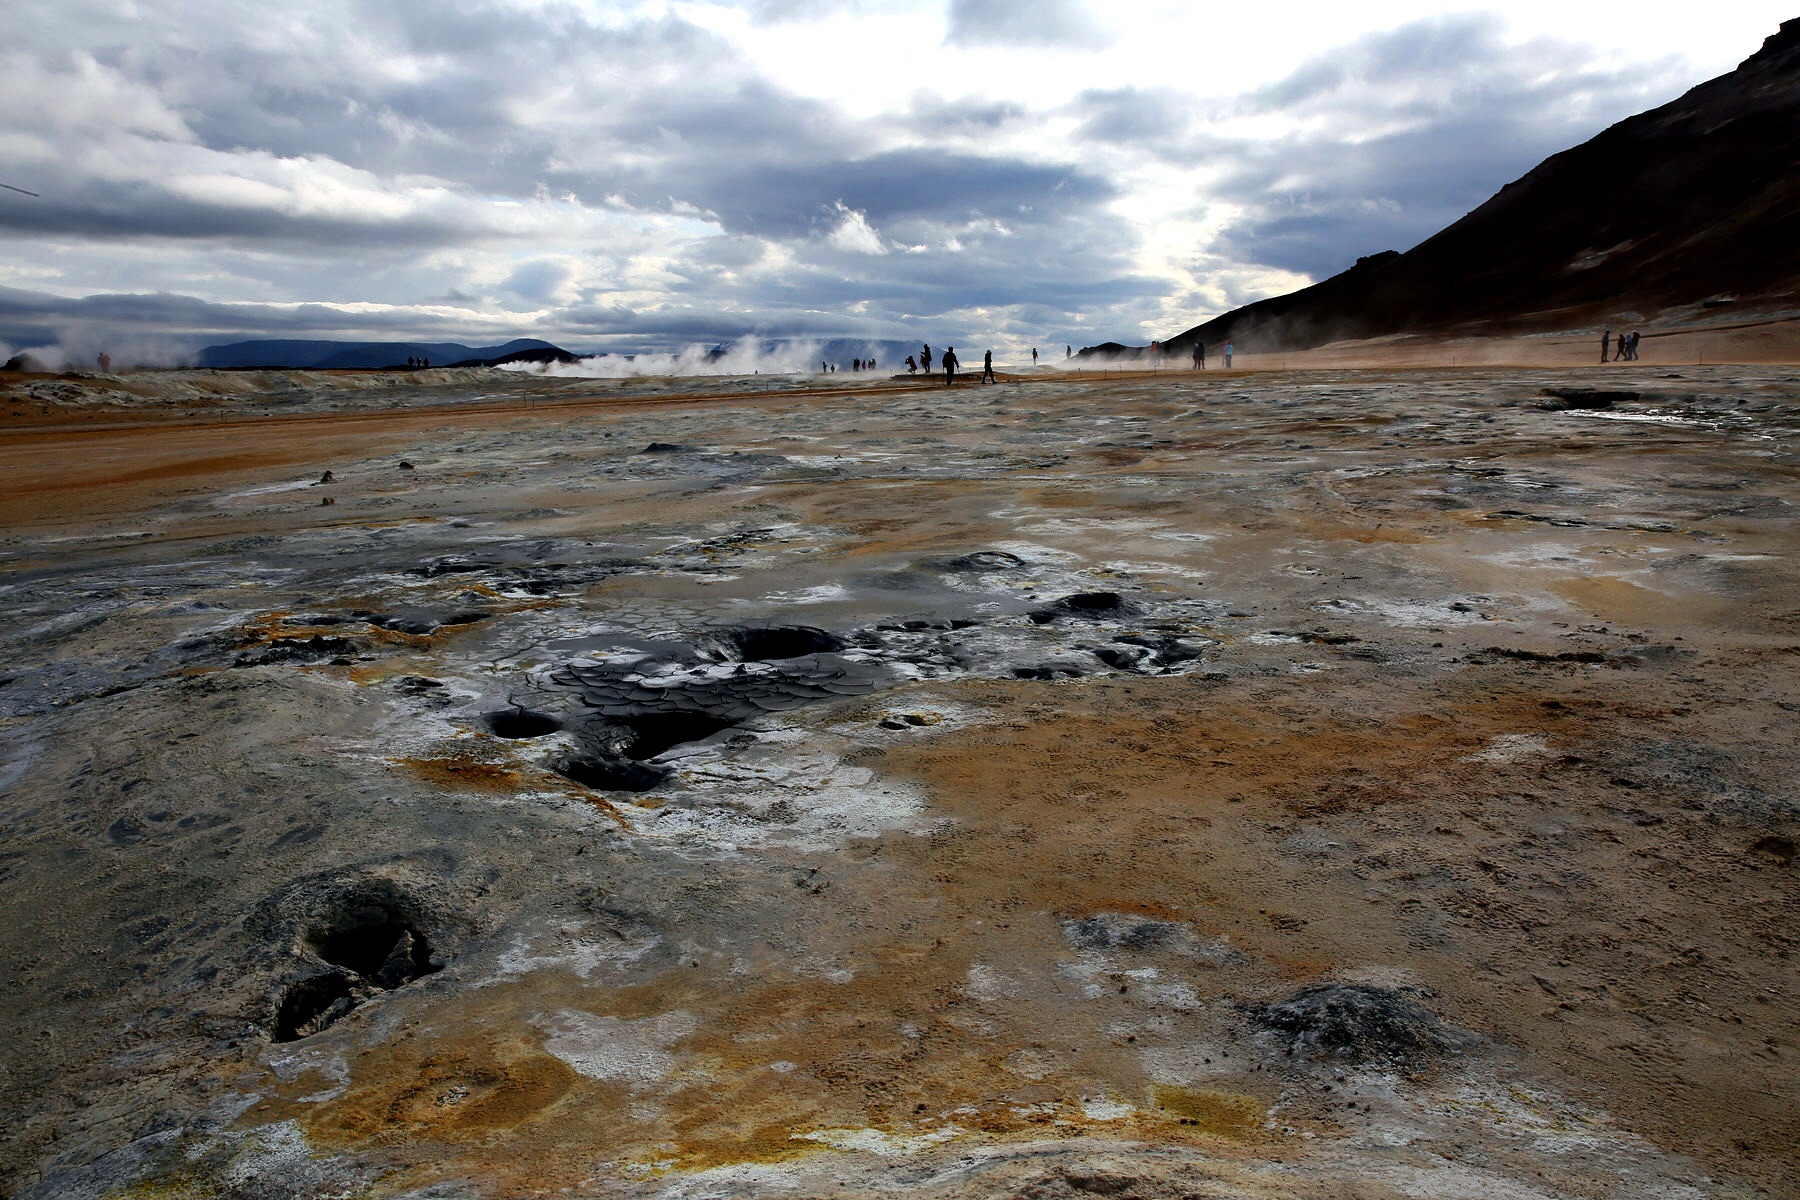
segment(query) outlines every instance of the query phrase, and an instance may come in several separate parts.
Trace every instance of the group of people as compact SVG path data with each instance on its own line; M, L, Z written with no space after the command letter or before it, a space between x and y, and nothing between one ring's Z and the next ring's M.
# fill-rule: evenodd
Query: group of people
M1604 363L1611 361L1637 361L1640 332L1621 333L1613 340L1611 329L1603 330L1600 361ZM1609 361L1609 351L1613 354Z
M921 369L928 374L932 371L933 356L930 344L922 344L920 355L916 358L910 354L905 361L910 375ZM939 360L946 386L953 386L960 362L953 347L948 347ZM991 349L984 354L982 383L999 382L993 368ZM1036 353L1035 347L1032 353L1035 363Z
M1205 344L1197 339L1193 349L1193 359L1194 369L1199 370L1207 369L1207 358ZM1234 353L1234 344L1228 340L1224 345L1222 352L1224 368L1228 370L1232 368ZM1153 347L1158 344L1153 343Z
M934 359L931 347L925 343L918 355L908 355L904 361L909 375L932 372ZM937 361L944 374L946 386L954 384L956 372L960 365L953 348L948 348ZM1196 341L1193 346L1193 363L1196 370L1207 370L1207 354L1204 342ZM992 363L992 351L984 353L982 382L998 382ZM1222 348L1223 367L1232 370L1235 349L1232 341L1227 341ZM1629 358L1636 358L1636 335L1632 334L1629 343L1629 352L1621 351ZM1168 352L1162 343L1152 342L1151 349L1153 357ZM1033 366L1038 365L1039 351L1035 346L1030 351ZM874 365L872 361L860 363L852 369L872 369ZM1073 346L1065 346L1065 359L1073 356ZM1618 340L1621 347L1627 347L1627 337L1622 334Z
M408 369L425 369L429 367L429 360L424 357L415 357L409 356L407 363Z

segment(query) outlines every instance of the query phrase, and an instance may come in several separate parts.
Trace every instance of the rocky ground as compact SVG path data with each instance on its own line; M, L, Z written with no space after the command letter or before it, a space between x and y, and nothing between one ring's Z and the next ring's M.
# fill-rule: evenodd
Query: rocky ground
M450 371L386 383L147 381L133 399L47 396L16 380L0 398L0 645L0 891L11 919L0 933L0 1191L35 1200L66 1196L1621 1197L1800 1195L1800 999L1796 998L1800 576L1794 561L1800 378L1793 367L1640 367L1030 377L983 389L881 380L549 381Z

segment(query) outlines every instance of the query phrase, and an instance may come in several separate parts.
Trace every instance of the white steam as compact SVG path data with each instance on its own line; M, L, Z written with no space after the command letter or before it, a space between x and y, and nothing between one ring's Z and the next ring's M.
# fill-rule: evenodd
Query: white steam
M174 367L192 365L193 352L171 339L150 335L122 335L114 331L82 327L70 327L59 331L59 341L42 345L16 347L0 344L0 364L20 355L30 368L51 372L94 373L102 371L101 355L106 355L105 369L116 372L139 367Z
M567 378L626 378L650 376L720 376L766 374L818 374L826 357L821 341L798 340L769 343L742 341L715 347L695 344L677 353L657 353L630 355L598 355L567 363L520 362L503 365L501 369Z

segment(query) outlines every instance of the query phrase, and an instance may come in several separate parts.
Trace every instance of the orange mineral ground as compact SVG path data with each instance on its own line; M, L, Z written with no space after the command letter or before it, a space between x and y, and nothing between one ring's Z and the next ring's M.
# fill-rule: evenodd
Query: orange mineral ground
M1235 372L1043 371L954 388L903 378L548 379L483 370L351 375L181 372L0 378L1 894L11 919L0 933L0 1192L17 1197L1348 1197L1800 1196L1797 714L1800 710L1800 372L1768 329L1769 352L1729 366L1659 351L1617 368L1456 348L1324 350Z

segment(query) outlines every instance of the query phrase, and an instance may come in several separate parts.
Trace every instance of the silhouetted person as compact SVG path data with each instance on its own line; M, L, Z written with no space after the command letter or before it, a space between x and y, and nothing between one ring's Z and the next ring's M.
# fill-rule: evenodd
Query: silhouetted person
M993 370L991 349L984 354L983 374L981 378L982 383L992 382L997 383L997 377Z
M908 355L905 362L909 375L916 373L917 369L917 364L914 356Z
M941 360L945 378L946 386L952 386L954 382L954 374L959 363L953 347L948 347Z
M1223 350L1224 368L1228 370L1232 369L1234 350L1234 346L1232 342L1228 340L1225 344Z
M1206 360L1204 343L1197 341L1194 348L1193 359L1196 370L1204 370L1206 366Z
M1072 357L1072 346L1066 346L1065 351L1065 359Z
M928 344L927 344L922 346L922 352L920 361L922 368L926 373L930 373L932 369L932 354Z
M1641 336L1640 332L1633 330L1629 336L1629 340L1627 358L1628 361L1638 361L1638 348Z
M1603 330L1600 360L1602 364L1609 362L1609 351L1611 336L1610 329Z
M1032 363L1034 369L1038 362L1038 350L1034 346L1031 351Z

